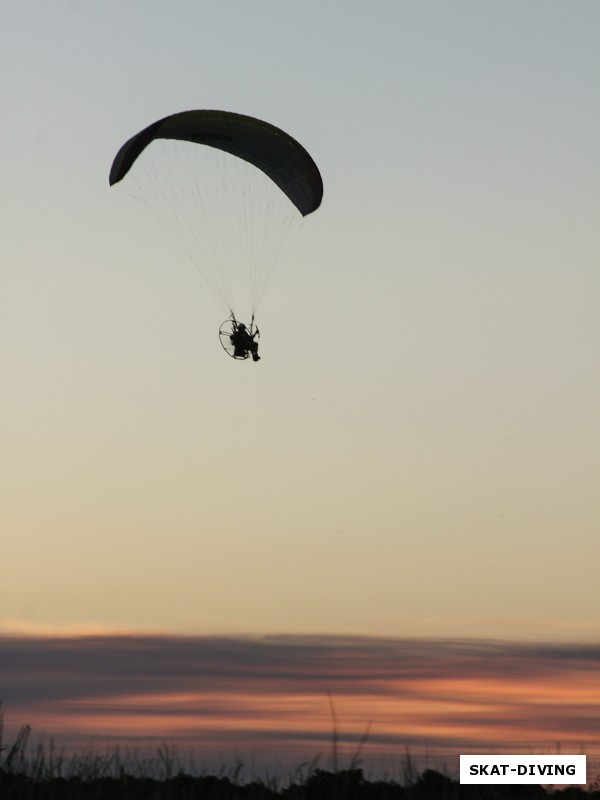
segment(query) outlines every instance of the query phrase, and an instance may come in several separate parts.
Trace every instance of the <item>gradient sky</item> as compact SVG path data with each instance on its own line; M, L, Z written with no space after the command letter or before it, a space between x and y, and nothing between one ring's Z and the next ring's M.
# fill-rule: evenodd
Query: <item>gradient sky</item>
M457 637L570 642L597 642L599 623L600 330L599 3L546 0L320 2L107 0L103 2L0 0L0 262L0 516L3 570L0 597L3 632L26 634L119 632L201 635L315 634L397 637ZM187 108L221 108L260 117L292 133L321 167L325 188L324 204L305 224L260 309L262 363L235 363L224 355L215 336L224 313L189 264L138 205L107 183L111 161L124 140L157 118Z

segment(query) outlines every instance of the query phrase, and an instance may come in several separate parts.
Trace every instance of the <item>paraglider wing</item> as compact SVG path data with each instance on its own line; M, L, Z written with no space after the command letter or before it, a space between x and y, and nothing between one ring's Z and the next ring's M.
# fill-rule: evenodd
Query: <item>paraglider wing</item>
M125 176L144 149L155 139L176 139L206 145L229 153L251 163L267 175L287 196L303 216L315 211L321 203L323 191L322 179L315 163L306 150L295 140L280 129L270 124L248 116L228 112L209 110L197 110L173 114L152 124L128 140L117 153L111 168L109 181L112 186Z

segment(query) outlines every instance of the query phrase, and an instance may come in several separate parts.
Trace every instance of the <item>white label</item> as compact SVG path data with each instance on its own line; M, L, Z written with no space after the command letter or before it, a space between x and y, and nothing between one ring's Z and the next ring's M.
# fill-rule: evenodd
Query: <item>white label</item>
M460 784L586 784L586 755L460 755Z

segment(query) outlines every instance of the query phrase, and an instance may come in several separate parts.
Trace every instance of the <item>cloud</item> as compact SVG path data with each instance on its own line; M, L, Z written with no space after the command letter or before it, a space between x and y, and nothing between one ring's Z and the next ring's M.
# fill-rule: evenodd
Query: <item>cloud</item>
M544 753L560 745L598 749L600 706L600 645L521 643L479 640L401 639L339 636L193 637L162 635L108 635L82 636L6 636L1 639L3 700L8 730L26 722L36 730L73 744L97 735L113 742L149 743L167 740L197 748L207 755L248 750L298 762L330 748L333 722L328 694L333 698L341 749L352 753L370 725L365 755L401 753L406 746L435 754L535 748Z

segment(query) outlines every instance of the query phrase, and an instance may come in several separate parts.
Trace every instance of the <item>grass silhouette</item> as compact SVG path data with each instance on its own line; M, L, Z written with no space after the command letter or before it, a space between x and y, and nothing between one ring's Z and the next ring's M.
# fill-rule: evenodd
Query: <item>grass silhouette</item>
M193 763L183 764L176 748L163 743L150 755L117 747L103 755L90 747L69 755L64 748L58 749L52 739L48 745L30 743L31 728L27 725L21 728L12 744L3 745L0 716L0 799L5 800L239 800L426 800L568 800L600 800L600 782L596 781L587 791L575 786L552 791L538 785L496 785L484 786L462 785L447 775L434 769L417 770L407 748L402 766L403 781L367 779L359 766L361 751L368 734L368 728L345 769L339 761L337 721L332 700L332 770L319 769L318 759L299 765L286 781L269 776L242 781L243 761L239 760L214 775L196 771Z

